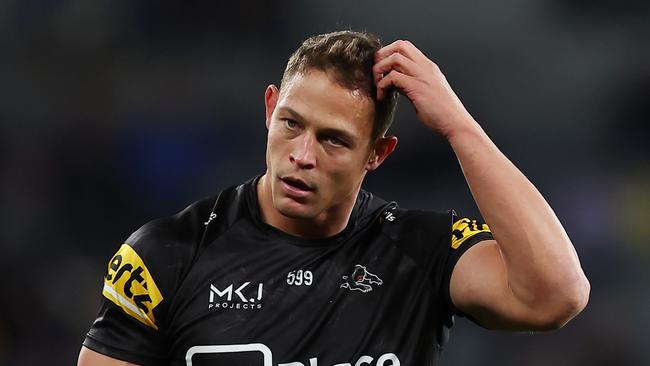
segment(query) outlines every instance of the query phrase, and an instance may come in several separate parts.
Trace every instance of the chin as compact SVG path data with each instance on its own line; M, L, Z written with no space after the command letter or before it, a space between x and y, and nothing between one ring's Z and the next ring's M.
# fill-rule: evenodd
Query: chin
M274 206L277 211L284 216L288 217L292 219L298 219L307 220L314 219L318 214L314 208L314 207L307 204L301 204L287 198L279 199L280 202L274 202ZM281 202L286 200L291 202Z

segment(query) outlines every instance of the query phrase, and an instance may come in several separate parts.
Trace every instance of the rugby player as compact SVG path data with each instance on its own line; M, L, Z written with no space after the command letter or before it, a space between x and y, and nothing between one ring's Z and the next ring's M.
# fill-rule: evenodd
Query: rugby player
M485 328L518 331L544 331L561 327L587 306L590 287L571 242L556 215L532 183L503 155L461 103L437 65L409 41L398 40L384 47L371 34L342 31L308 38L290 58L279 87L268 85L264 97L268 134L265 173L196 203L174 216L151 221L130 236L108 263L100 312L87 335L79 357L78 365L258 365L262 366L403 365L436 365L455 315L463 315ZM403 209L360 188L366 174L378 168L396 147L397 138L386 134L393 118L397 92L406 96L414 106L420 122L449 141L485 222L446 212Z

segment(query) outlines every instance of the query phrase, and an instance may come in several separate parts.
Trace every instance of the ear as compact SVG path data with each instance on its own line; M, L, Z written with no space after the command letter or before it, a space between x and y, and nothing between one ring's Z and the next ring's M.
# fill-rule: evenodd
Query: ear
M370 171L374 170L381 165L386 158L393 152L396 146L398 141L397 137L393 136L386 137L382 137L378 139L374 146L367 164L365 170Z
M266 121L266 126L268 130L271 120L272 115L275 109L280 93L278 88L275 85L271 84L266 88L265 95L265 99Z

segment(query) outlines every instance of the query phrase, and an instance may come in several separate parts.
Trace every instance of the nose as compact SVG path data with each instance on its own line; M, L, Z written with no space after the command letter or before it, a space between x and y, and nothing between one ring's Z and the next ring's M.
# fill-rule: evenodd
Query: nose
M290 162L297 165L300 169L311 169L315 167L316 161L316 155L314 150L316 147L316 142L314 137L306 135L302 138L294 149L289 156Z

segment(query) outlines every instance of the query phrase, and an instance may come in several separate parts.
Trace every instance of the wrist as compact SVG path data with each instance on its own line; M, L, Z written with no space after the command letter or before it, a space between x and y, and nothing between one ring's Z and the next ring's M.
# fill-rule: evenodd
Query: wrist
M453 146L468 138L473 139L485 134L481 127L470 115L458 119L454 121L450 124L450 128L445 132L444 136L447 141Z

